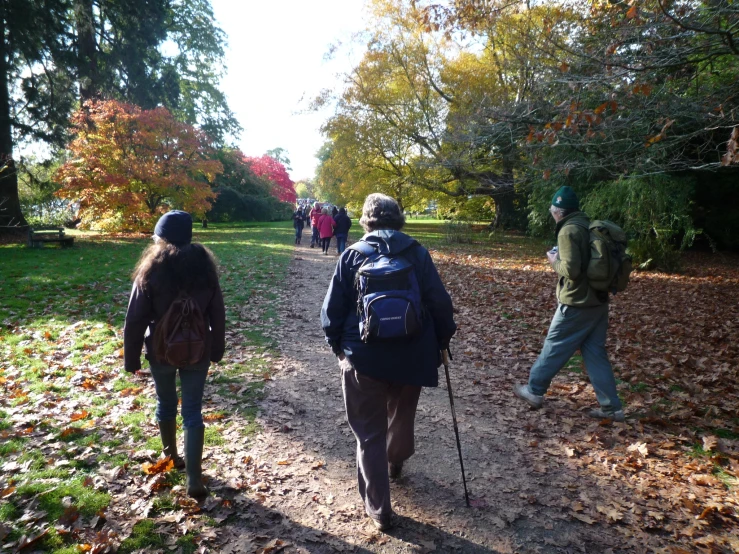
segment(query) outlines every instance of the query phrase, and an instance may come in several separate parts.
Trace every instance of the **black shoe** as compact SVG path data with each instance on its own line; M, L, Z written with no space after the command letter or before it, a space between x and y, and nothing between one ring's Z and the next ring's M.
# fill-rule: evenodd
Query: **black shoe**
M202 456L204 440L204 435L205 427L195 429L185 429L184 433L185 439L185 457L187 478L186 483L186 488L188 496L199 499L207 496L209 492L202 479Z

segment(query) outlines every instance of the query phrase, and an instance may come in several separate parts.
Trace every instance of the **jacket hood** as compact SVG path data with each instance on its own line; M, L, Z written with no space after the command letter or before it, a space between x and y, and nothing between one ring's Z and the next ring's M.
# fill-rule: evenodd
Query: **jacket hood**
M408 235L400 231L392 230L378 230L365 234L361 239L368 243L378 245L379 251L383 253L392 254L397 254L418 243L417 241Z

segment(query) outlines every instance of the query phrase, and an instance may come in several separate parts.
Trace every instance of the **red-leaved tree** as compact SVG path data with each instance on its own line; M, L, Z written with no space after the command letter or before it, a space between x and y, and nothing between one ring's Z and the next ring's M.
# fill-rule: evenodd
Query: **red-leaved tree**
M282 201L294 203L296 198L294 183L290 178L285 167L282 163L267 155L259 157L246 157L245 161L250 164L252 171L258 176L267 179L273 184L272 195Z
M109 100L89 102L72 117L75 138L68 146L71 157L59 170L56 177L61 184L58 196L77 204L81 227L110 231L150 230L159 216L170 209L182 209L200 218L208 211L215 196L209 184L222 170L222 164L211 157L205 134L193 126L177 121L165 107L145 110L130 104Z

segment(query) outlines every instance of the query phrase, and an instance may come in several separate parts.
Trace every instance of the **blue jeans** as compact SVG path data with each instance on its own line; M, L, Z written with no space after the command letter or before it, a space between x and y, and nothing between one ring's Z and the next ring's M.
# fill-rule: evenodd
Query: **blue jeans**
M590 381L595 391L597 399L602 408L607 411L623 409L617 394L615 378L605 347L608 324L608 304L587 308L580 308L559 304L551 323L542 351L531 369L528 386L535 395L544 395L554 377L565 365L577 350L581 351Z
M302 237L303 228L301 227L296 227L295 230L295 236L297 240L300 240Z
M202 401L209 363L204 363L179 369L182 393L182 400L181 409L184 427L190 429L196 429L204 427L202 415ZM157 397L156 417L159 422L174 420L177 416L178 398L176 386L176 377L178 369L173 366L150 363L152 376L154 380Z
M319 231L317 225L312 226L311 246L315 244L317 245L321 242Z
M339 254L343 253L346 247L347 237L348 239L347 235L339 234L336 235L337 246L337 250Z

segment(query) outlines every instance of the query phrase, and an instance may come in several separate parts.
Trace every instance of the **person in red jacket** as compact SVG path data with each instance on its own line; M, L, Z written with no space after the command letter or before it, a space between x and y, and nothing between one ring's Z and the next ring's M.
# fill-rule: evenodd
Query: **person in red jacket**
M316 202L313 207L310 213L310 221L312 229L312 234L310 247L312 248L320 242L320 237L318 228L318 224L320 217L322 217L321 211L318 203Z
M323 253L328 255L331 239L334 233L334 228L336 227L336 223L332 216L331 216L328 208L324 208L321 217L319 218L317 227L320 235Z

